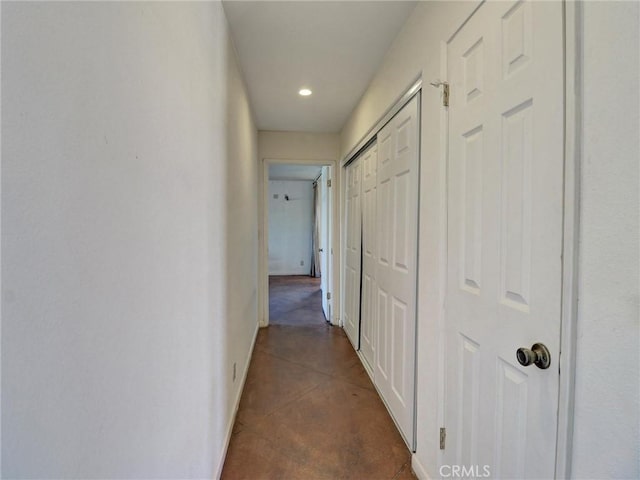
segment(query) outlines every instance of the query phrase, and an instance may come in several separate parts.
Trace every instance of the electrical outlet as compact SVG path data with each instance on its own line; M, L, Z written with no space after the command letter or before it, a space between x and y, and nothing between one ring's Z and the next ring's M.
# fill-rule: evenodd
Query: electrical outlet
M304 266L304 262L302 259L300 262L300 266Z
M234 362L233 365L233 373L232 378L233 376L233 382L235 382L236 378L236 362Z

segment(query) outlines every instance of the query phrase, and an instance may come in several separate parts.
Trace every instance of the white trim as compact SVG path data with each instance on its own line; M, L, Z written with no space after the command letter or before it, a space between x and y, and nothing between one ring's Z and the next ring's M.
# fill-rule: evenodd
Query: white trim
M419 460L418 456L414 453L411 458L411 467L414 473L419 480L431 480L426 470Z
M2 324L2 311L3 309L0 303L0 358L2 358ZM0 421L2 418L2 370L0 367ZM2 478L2 445L2 430L0 427L0 478ZM2 208L0 208L0 237L1 239L2 227L1 229L2 221ZM1 26L2 16L3 2L0 1L0 24ZM0 272L2 272L2 255L0 255ZM0 290L1 292L2 280L2 276L0 273ZM0 95L0 119L2 108L1 103L2 103ZM0 136L0 152L2 151L1 146L2 142L1 135ZM0 34L0 52L1 50L2 41ZM2 77L1 72L2 68L0 64L0 78ZM2 177L1 173L2 169L0 166L0 179ZM0 195L0 206L2 196ZM2 183L0 180L0 186ZM1 186L0 188L0 192L1 194ZM7 44L5 40L5 45ZM1 159L0 164L1 166ZM6 233L6 226L5 231Z
M256 326L251 344L247 357L246 364L243 374L240 387L237 392L234 402L234 406L233 413L230 417L226 430L226 434L224 443L224 447L216 471L216 479L220 478L225 461L232 434L234 424L247 377L259 329L258 324Z
M560 371L559 388L555 478L570 478L572 458L575 369L575 359L577 336L578 268L580 193L579 175L581 158L580 143L581 112L580 107L581 92L580 87L581 76L580 53L581 45L579 37L583 9L578 1L564 1L563 5L564 23L564 50L565 54L564 77L565 99L565 135L563 233L561 330L559 367Z
M446 334L447 317L445 308L447 295L448 269L448 222L449 218L448 197L449 124L448 107L440 107L440 164L439 168L440 176L438 180L440 184L440 203L441 207L440 214L441 222L439 226L439 259L440 265L438 281L439 285L438 291L439 295L438 302L439 306L437 320L438 364L437 419L439 428L446 428L446 397L447 387L446 364L447 359ZM440 49L441 60L440 67L441 78L448 82L448 42L441 40ZM438 469L444 462L444 450L438 449L437 454L437 465ZM438 430L434 428L433 435L437 434Z
M258 198L259 222L260 226L259 230L258 293L258 315L260 327L267 327L269 323L269 292L268 251L268 200L269 164L278 164L307 165L327 166L331 167L331 210L330 214L331 234L330 268L332 284L331 313L330 324L339 325L340 319L334 313L340 311L340 278L339 274L340 264L340 225L339 194L341 182L336 160L320 159L293 159L261 158L260 163Z
M341 182L340 189L340 197L338 219L340 226L340 238L339 247L340 257L344 263L346 260L346 234L347 230L346 225L346 215L347 183L346 168L347 164L340 165L340 177L345 180ZM340 267L338 288L342 299L346 299L346 279L343 271L345 265L341 263ZM339 313L340 313L340 320L339 324L344 330L344 321L345 315L344 311L345 307L345 302L341 302ZM347 337L356 352L358 352L348 336Z
M413 435L411 441L411 452L415 453L417 449L418 425L418 360L419 338L420 329L419 314L421 277L420 266L421 225L427 224L421 220L423 212L421 203L427 194L421 190L422 182L422 173L424 169L422 165L422 128L423 124L422 107L423 103L422 96L422 90L420 86L415 94L417 101L417 123L416 148L417 162L416 181L417 193L416 220L417 224L416 231L415 279L414 292L415 296L414 303L415 313L414 348L413 363L414 361L413 384Z

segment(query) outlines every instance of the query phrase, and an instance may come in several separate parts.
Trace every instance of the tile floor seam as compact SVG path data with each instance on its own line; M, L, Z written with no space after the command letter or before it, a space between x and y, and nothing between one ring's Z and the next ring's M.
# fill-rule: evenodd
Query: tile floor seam
M262 420L262 419L273 415L277 413L286 407L297 401L298 401L312 391L318 388L323 384L328 382L329 379L324 379L323 381L308 388L304 389L299 392L296 392L296 396L288 400L283 404L265 413L258 415L259 419L258 421ZM245 425L244 428L250 428L249 425L242 422Z
M342 329L327 326L322 320L319 294L307 295L309 285L318 280L300 276L292 279L280 278L272 283L289 288L286 296L280 287L269 291L279 296L278 309L287 308L287 302L298 301L316 305L315 309L300 307L283 314L286 318L274 314L273 329L260 329L249 367L252 379L243 386L241 403L236 419L221 479L226 480L317 480L401 480L416 479L410 467L411 456L365 366ZM239 421L242 410L246 419Z
M309 396L313 391L331 382L328 380L306 390L304 393L289 401L280 407L268 413L261 415L259 420L256 421L256 424L269 417L273 416L286 407L301 400L305 397ZM380 397L379 392L348 382L343 381L338 378L336 378L339 382L365 391L369 393L372 393L382 402L384 410L387 415L390 415ZM251 431L262 438L266 438L248 424L245 424L243 429Z
M263 352L264 353L278 359L294 365L303 367L311 371L328 377L321 382L309 388L303 390L293 398L292 398L276 408L260 415L258 421L273 415L277 413L286 407L300 400L318 388L324 383L325 384L332 380L363 390L370 392L374 392L380 399L382 401L379 391L372 384L372 388L364 387L341 377L328 374L324 372L318 371L304 365L301 365L284 358L271 353ZM266 438L263 436L258 434L256 430L251 428L249 424L244 424L243 430L249 430L263 438ZM255 379L252 383L259 380L260 379ZM388 410L385 404L384 406L385 410ZM354 365L360 360L358 359Z
M271 442L273 439L260 432L262 431L250 425L245 425L242 431L251 433L266 441ZM299 461L300 460L291 456L285 445L280 445L276 442L271 443L271 448L289 458ZM388 480L395 480L404 472L405 468L410 462L410 453L408 453L409 460L400 465L399 470ZM321 386L317 385L309 390L298 398L287 403L288 406L295 401L307 396ZM260 419L254 423L259 426L261 421L278 413L275 411L268 414L262 415ZM375 480L376 478L380 480L385 480L386 477L371 477L366 480ZM299 462L308 466L313 467L315 465L306 461ZM288 478L285 480L297 480L293 478ZM299 480L309 480L306 478L304 479L300 478ZM356 385L356 387L363 388Z
M322 385L330 381L337 381L343 384L349 385L365 391L374 392L378 397L380 394L374 386L366 387L350 381L346 378L319 371L305 365L298 364L280 356L266 352L263 353L272 357L303 368L310 371L327 377L317 384L297 392L295 396L288 400L283 404L259 416L259 421L265 418L273 415L290 405L298 401ZM251 428L249 424L243 423L243 428L239 431L248 430L258 434L255 430ZM243 390L243 394L245 389L253 383L261 380L257 378L246 384ZM356 359L352 366L358 363L360 359Z
M292 361L288 359L266 351L260 350L261 353L268 355L274 358L279 360L284 361L293 365L304 368L312 372L331 377L331 374L317 370L312 368L307 365L297 363ZM259 378L256 378L245 384L243 388L242 394L247 386L259 380ZM251 356L251 360L253 360L253 356L255 352L255 346Z
M258 419L252 423L257 425L265 419L274 415L280 411L284 408L298 401L302 398L309 394L320 387L320 383L306 390L304 393L297 397L288 401L283 405L270 412L260 415ZM244 424L243 430L249 431L262 438L266 440L270 440L270 439L261 434L256 428L248 424Z
M369 388L350 381L343 377L333 374L314 369L306 365L297 363L276 355L265 352L263 352L274 357L292 364L298 366L306 368L310 371L316 373L321 374L340 381L344 383L368 390L372 390L379 394L378 390L373 385ZM358 360L352 364L344 367L346 368L350 368L358 364ZM366 377L370 380L369 376Z
M261 349L262 353L272 356L277 359L285 361L294 365L306 368L315 373L318 373L332 377L339 378L332 374L318 370L305 364L299 363L278 355ZM362 364L358 358L351 364L345 365L344 368L350 368L358 364L358 363ZM252 356L253 358L253 351Z
M396 480L405 470L409 464L410 463L410 459L408 462L404 463L392 478L391 480Z

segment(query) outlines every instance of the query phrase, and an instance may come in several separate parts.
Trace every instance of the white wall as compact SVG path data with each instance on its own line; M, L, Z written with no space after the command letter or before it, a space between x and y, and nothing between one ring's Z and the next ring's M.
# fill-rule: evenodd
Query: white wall
M639 248L639 131L640 88L639 65L639 4L635 2L584 2L583 7L582 48L583 80L581 191L579 266L579 294L574 449L572 472L574 478L640 478L640 391ZM611 92L617 92L620 101L611 102Z
M218 2L215 10L221 14L219 23L214 26L223 37L226 63L224 85L217 98L224 99L225 119L225 156L221 159L225 162L226 172L224 179L218 179L215 186L224 190L226 199L225 247L223 256L210 262L214 269L225 262L225 277L224 288L221 293L227 315L219 319L215 310L212 318L221 329L213 335L218 335L227 332L218 366L221 375L212 377L210 383L214 392L218 392L218 407L214 406L213 413L224 418L223 430L214 436L214 446L212 450L217 457L216 476L221 473L227 447L249 364L258 327L258 221L258 196L257 131L246 87L231 39L227 21ZM236 365L236 379L232 376L234 364ZM208 30L212 28L209 22L203 27ZM214 225L214 229L220 229L221 225ZM227 379L222 385L221 378ZM205 55L212 54L208 50Z
M13 478L212 478L217 474L256 323L256 134L220 3L77 3L3 3L2 10L2 477ZM232 363L237 362L238 380L231 380Z
M335 160L339 157L340 141L340 137L338 134L322 133L288 132L286 131L258 131L258 153L260 159L276 159L299 160L301 164L321 160Z
M584 46L584 102L581 229L580 294L573 474L573 478L623 476L638 477L638 233L638 22L637 3L585 2ZM446 78L443 53L447 40L476 7L478 2L420 2L389 50L380 68L341 133L341 155L346 155L420 74L423 78L421 148L421 179L418 329L417 420L417 450L413 464L419 476L436 478L439 455L438 432L443 420L438 410L443 379L438 373L443 363L437 337L443 326L443 311L446 234L446 167L445 150L446 142L439 90L429 86L429 82Z
M270 180L269 185L269 214L269 249L268 253L269 269L269 275L310 275L312 251L313 216L313 181L292 181ZM290 200L285 200L287 195Z

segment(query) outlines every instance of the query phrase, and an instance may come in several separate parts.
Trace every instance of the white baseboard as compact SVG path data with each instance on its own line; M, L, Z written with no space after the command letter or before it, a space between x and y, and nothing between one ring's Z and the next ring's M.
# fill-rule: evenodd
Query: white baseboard
M415 452L412 456L411 466L415 474L419 480L432 480L427 473L426 469L424 467L420 462Z
M233 414L231 416L227 425L223 451L219 460L215 478L219 479L221 475L230 441L242 393L243 393L244 387L253 353L257 336L260 327L257 323L254 333L250 348L248 353L244 371L242 377L240 387L237 392L234 402Z

